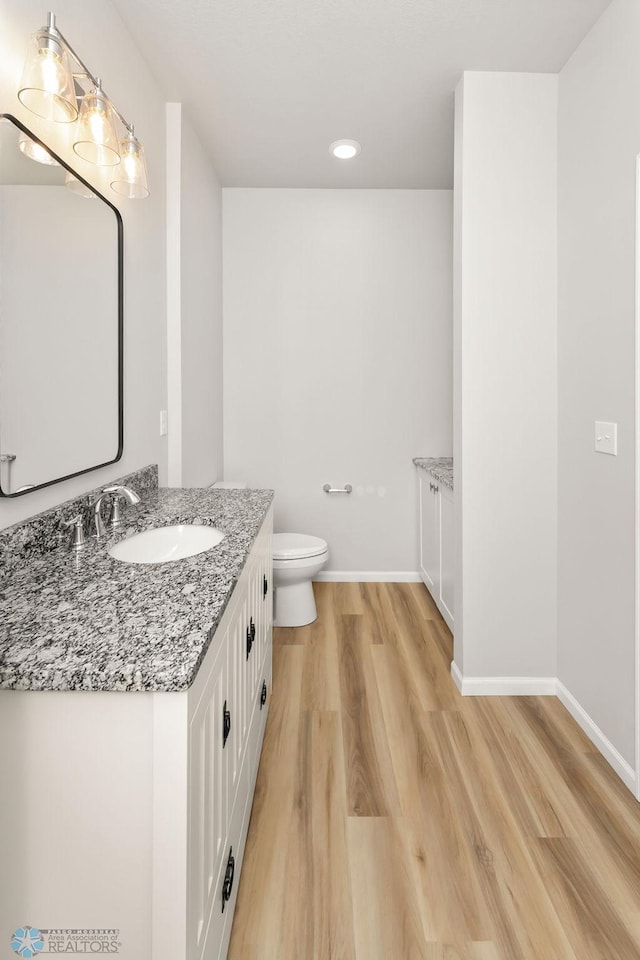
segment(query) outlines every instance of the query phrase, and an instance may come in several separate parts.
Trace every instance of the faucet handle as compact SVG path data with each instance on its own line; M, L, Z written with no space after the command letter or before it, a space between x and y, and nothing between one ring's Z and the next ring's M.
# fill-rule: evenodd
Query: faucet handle
M140 497L131 489L124 485L114 485L104 489L103 493L111 496L112 509L109 524L112 528L116 528L122 524L121 505L121 500L126 500L126 502L132 505L140 503Z
M64 522L64 526L74 528L74 532L72 546L74 550L79 550L84 548L85 544L85 538L83 518L82 514L79 514L71 519Z

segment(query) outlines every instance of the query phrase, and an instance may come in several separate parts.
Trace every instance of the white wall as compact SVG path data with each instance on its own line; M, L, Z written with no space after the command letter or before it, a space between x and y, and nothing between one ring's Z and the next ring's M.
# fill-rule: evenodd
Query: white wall
M635 451L634 378L635 331L634 310L635 260L636 156L640 150L640 7L635 0L614 0L561 72L559 88L559 620L558 677L627 762L634 766L634 576L634 463ZM594 420L600 419L618 422L619 453L616 458L593 453Z
M323 536L329 543L331 571L415 572L417 568L417 497L412 456L451 455L451 203L451 191L224 189L223 194L224 385L225 474L230 478L276 489L276 528ZM354 485L352 496L327 496L321 489L326 481L335 486Z
M482 677L556 677L557 427L556 337L557 333L557 77L552 75L465 73L457 92L455 264L455 490L458 527L459 580L456 598L455 663L466 679Z
M216 173L181 105L167 103L167 243L169 458L169 483L173 486L205 486L222 477L222 280L221 191Z
M188 120L183 118L182 201L182 355L183 363L182 400L183 486L205 486L222 477L223 450L222 435L223 420L222 319L222 202L220 185L212 165Z
M120 463L14 500L0 500L0 529L148 463L159 462L161 481L166 478L166 445L159 436L158 411L166 405L165 366L165 202L164 99L110 2L99 0L88 4L83 0L60 0L55 10L60 28L90 67L103 78L105 88L123 114L136 123L136 131L146 148L152 197L144 201L124 201L109 190L108 173L79 160L72 150L73 124L47 124L23 108L16 95L30 36L46 21L46 11L37 0L23 0L19 3L0 0L0 112L12 112L117 205L124 220L125 252L124 274L125 294L125 450ZM53 293L40 288L35 276L27 293L41 310ZM85 256L90 257L93 251L88 246Z

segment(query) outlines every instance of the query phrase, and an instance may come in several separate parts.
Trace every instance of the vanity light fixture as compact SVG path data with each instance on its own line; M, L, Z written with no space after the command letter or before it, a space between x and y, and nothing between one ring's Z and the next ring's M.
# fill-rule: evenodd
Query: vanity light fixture
M361 145L355 140L344 139L336 141L331 144L329 149L331 154L335 157L342 160L352 159L359 155L361 151Z
M54 14L49 11L47 25L39 30L32 39L17 96L24 106L41 118L57 122L79 121L73 143L74 152L83 160L101 166L123 167L111 182L112 189L122 196L134 199L149 196L146 166L143 147L134 134L134 128L117 109L102 88L101 80L92 74L57 27ZM116 128L117 120L124 129L124 135L119 138ZM91 86L89 90L84 90L83 83ZM26 155L37 158L21 147Z
M38 116L44 119L57 122L72 122L77 118L78 112L73 74L68 53L68 46L56 27L54 14L49 13L47 26L43 27L32 37L19 91L18 97L25 107Z
M91 91L85 94L81 101L75 139L73 146L74 152L83 159L96 165L112 166L121 162L118 150L118 140L115 128L113 112L110 102L101 89L101 82L99 78Z
M88 186L76 177L68 170L65 177L65 187L78 196L89 199L97 199L97 194L92 191Z
M131 199L142 199L149 195L147 180L146 163L142 146L134 134L134 129L132 125L128 130L127 134L120 144L120 164L115 168L114 179L111 183L111 188L117 193Z
M18 139L18 145L20 152L27 157L39 163L52 166L59 166L58 162L46 148L32 139L26 133L21 132Z

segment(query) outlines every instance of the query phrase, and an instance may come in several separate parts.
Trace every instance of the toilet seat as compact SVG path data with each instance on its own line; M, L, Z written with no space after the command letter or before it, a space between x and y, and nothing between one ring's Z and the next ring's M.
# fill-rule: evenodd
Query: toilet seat
M278 533L272 535L272 553L274 561L282 561L297 560L319 556L328 551L328 543L319 537L293 533Z

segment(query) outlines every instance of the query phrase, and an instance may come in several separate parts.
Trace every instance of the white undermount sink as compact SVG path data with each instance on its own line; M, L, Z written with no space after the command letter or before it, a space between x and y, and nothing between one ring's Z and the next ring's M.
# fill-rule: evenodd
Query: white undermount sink
M224 533L214 527L197 524L180 524L148 530L119 541L107 551L116 560L131 563L165 563L185 558L207 551L222 541Z

